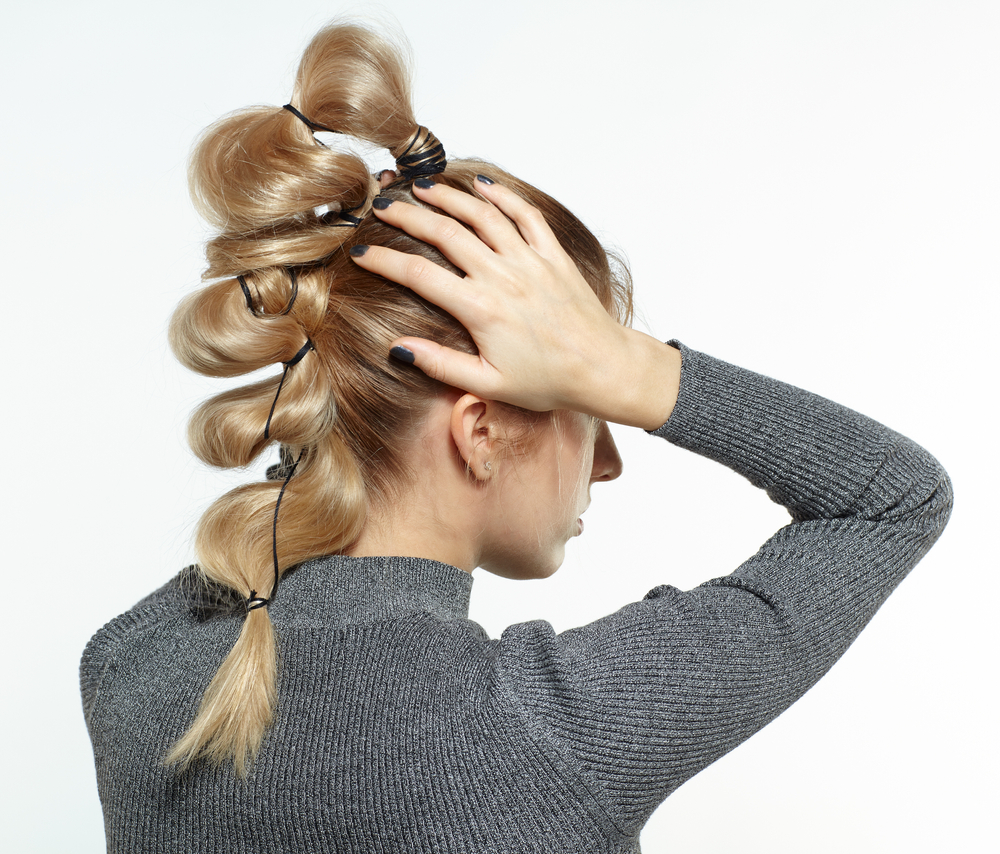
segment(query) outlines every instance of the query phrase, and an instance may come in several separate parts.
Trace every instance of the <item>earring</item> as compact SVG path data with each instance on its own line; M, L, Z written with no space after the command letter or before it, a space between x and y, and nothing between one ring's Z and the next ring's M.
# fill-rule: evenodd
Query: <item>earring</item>
M487 471L491 471L492 468L491 463L488 459L484 463L484 469Z

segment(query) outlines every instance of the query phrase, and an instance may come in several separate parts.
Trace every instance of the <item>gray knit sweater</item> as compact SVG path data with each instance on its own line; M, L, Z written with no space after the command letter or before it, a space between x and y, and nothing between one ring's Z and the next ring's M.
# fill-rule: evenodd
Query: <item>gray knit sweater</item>
M84 653L81 668L83 705L93 744L109 852L305 852L509 854L520 852L637 852L639 832L655 808L678 786L771 721L816 682L848 647L895 586L934 543L949 516L952 490L942 467L921 448L869 419L806 392L683 348L681 390L672 418L656 434L735 469L789 510L792 519L732 574L685 592L665 585L595 623L558 634L544 621L513 625L494 641L467 614L472 576L455 568L423 559L329 557L308 562L286 576L270 612L279 634L281 668L277 717L247 780L205 763L180 776L160 763L165 753L191 722L204 689L239 633L242 615L207 611L188 595L182 575L97 632Z

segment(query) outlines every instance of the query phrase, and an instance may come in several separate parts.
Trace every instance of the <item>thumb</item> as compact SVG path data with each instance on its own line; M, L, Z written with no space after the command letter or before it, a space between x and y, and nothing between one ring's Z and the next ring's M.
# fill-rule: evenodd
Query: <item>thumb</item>
M489 366L478 356L460 352L425 339L407 337L394 340L389 354L398 361L413 365L435 380L471 393L485 397L492 397L495 370Z

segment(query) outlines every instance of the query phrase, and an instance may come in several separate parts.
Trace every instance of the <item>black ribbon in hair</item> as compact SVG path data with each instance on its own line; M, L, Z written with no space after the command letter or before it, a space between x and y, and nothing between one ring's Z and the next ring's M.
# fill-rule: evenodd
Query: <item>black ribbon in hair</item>
M279 492L274 513L272 531L272 550L274 574L273 586L269 597L260 597L255 590L251 590L250 594L247 600L247 612L266 606L274 599L279 585L280 575L277 546L277 529L280 507L284 493L298 465L301 461L305 453L305 448L302 448L298 457L292 465Z
M358 208L351 208L345 211L328 211L319 217L324 224L336 227L350 227L355 228L361 224L362 219L350 213ZM287 104L282 107L294 115L313 132L322 131L333 133L341 133L330 128L315 122L305 116L291 104Z
M312 131L322 131L334 133L339 133L330 128L312 121L305 116L291 104L284 104L283 109L288 111L295 116Z
M298 459L288 468L276 502L272 530L272 552L274 568L274 580L270 597L259 596L256 590L252 590L245 603L248 612L260 608L266 607L273 600L277 590L280 574L277 547L277 528L279 511L284 492L305 452L304 447L300 452ZM308 337L305 343L290 360L283 363L283 372L265 424L264 433L265 440L269 440L270 426L283 385L290 369L299 363L314 346ZM255 316L262 316L255 308L253 297L245 276L241 274L236 277L244 296L248 311ZM288 315L294 306L298 293L298 283L296 271L291 267L288 272L291 280L292 292L288 304L279 316ZM282 448L283 465L285 453Z
M306 342L289 361L283 363L283 372L265 425L264 436L265 440L269 440L269 435L270 425L283 384L290 369L299 363L314 346L312 340L307 338Z

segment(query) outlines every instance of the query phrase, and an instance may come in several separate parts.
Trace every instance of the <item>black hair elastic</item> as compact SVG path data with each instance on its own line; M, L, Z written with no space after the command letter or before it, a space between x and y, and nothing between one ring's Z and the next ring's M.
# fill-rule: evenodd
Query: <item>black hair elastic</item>
M255 590L251 590L250 595L247 600L247 610L251 611L268 605L270 600L267 598L258 596Z
M352 215L351 211L357 210L359 206L342 211L337 211L331 210L319 215L320 221L325 225L336 227L349 227L356 228L361 224L362 218Z
M423 126L418 126L417 130L406 149L395 161L399 169L397 182L411 182L417 178L426 177L443 172L447 164L446 155L443 146L433 133ZM416 151L412 151L420 142Z
M292 268L288 270L292 287L292 291L290 299L285 309L280 313L283 315L287 315L291 312L298 294L298 284L297 275L295 269Z
M313 343L309 338L291 360L283 363L285 369L293 367L301 361L304 357L313 347Z
M294 356L288 361L283 363L284 369L265 425L264 436L265 440L269 440L269 431L271 422L282 387L288 373L289 369L297 365L314 346L312 340L307 338L306 342Z
M251 314L257 315L253 303L252 297L244 275L241 274L237 276L237 280L242 290L246 303L247 307Z
M291 312L298 294L298 284L296 271L292 268L288 268L288 272L290 277L292 288L292 293L289 301L286 307L279 315L287 315ZM252 296L249 289L245 276L241 274L237 276L237 280L243 292L247 307L251 314L256 316L260 316L254 305Z
M338 226L344 226L357 228L361 224L362 219L347 212L342 212L337 217L345 222L334 224Z

